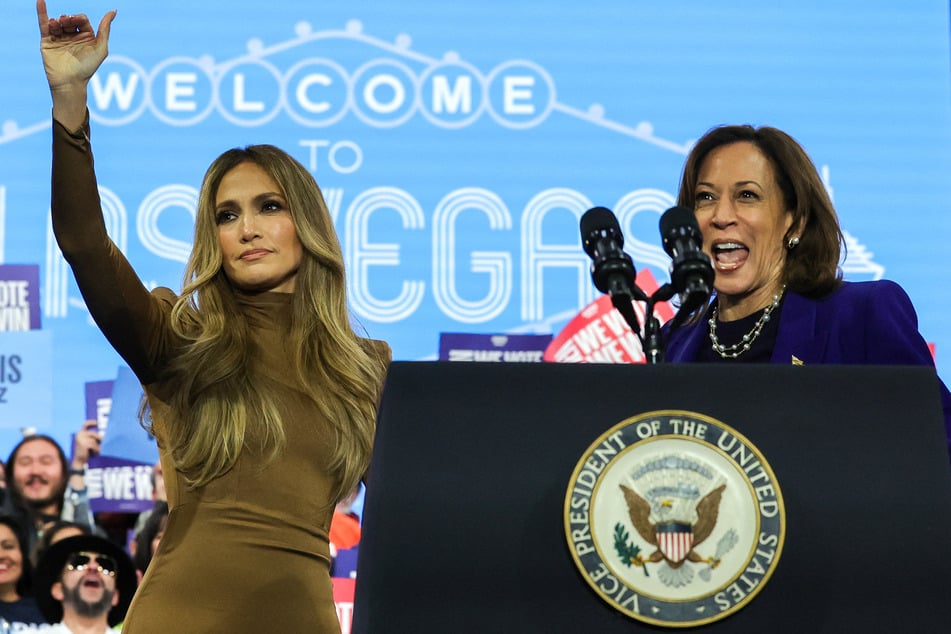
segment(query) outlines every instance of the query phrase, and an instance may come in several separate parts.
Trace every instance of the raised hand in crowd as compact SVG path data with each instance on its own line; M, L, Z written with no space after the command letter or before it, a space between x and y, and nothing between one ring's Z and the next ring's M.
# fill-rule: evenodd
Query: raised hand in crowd
M73 451L69 470L70 480L70 486L74 489L84 489L84 481L77 478L83 478L89 458L99 453L103 435L98 431L97 420L88 420L83 423L81 430L75 434L73 442Z

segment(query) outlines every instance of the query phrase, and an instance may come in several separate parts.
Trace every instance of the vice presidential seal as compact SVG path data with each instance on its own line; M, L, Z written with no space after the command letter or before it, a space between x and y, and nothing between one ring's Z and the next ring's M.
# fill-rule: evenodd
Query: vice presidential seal
M564 510L565 532L571 554L586 582L612 607L640 621L670 627L690 627L722 619L747 605L763 588L779 563L785 535L785 511L779 485L765 457L743 435L716 419L690 411L666 410L645 413L620 422L601 436L585 451L574 471L566 494Z

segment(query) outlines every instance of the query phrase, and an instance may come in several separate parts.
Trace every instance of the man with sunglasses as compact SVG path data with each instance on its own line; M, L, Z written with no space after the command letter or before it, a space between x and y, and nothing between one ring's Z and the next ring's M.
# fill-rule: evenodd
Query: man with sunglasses
M56 625L48 632L61 634L104 633L123 620L137 585L137 576L131 559L120 547L105 539L94 535L82 535L64 539L51 545L37 565L35 588L35 599L47 621Z

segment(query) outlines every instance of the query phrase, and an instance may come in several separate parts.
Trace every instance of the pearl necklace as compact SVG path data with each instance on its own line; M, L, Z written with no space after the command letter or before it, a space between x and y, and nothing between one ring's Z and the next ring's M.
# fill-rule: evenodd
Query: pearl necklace
M721 344L717 336L717 327L718 305L714 303L709 321L709 337L711 341L713 350L717 352L723 359L734 359L750 349L752 344L761 333L766 324L770 319L771 313L778 307L787 286L783 285L778 293L773 295L771 304L767 306L760 317L754 325L750 332L746 333L738 343L728 346Z

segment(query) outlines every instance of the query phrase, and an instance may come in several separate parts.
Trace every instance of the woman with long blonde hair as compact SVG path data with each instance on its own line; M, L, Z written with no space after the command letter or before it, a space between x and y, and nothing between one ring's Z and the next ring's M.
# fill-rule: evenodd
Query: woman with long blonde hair
M387 344L359 337L350 325L342 254L328 209L311 174L278 147L259 145L226 151L208 168L199 195L193 247L180 296L165 287L148 292L106 233L97 192L86 107L86 83L105 58L114 11L103 16L96 34L85 15L48 19L44 0L37 1L41 49L53 100L53 165L52 210L55 236L97 324L143 384L148 402L148 425L159 445L170 510L166 532L126 618L123 632L338 632L329 576L328 529L335 503L358 483L369 465L377 405L390 354Z

